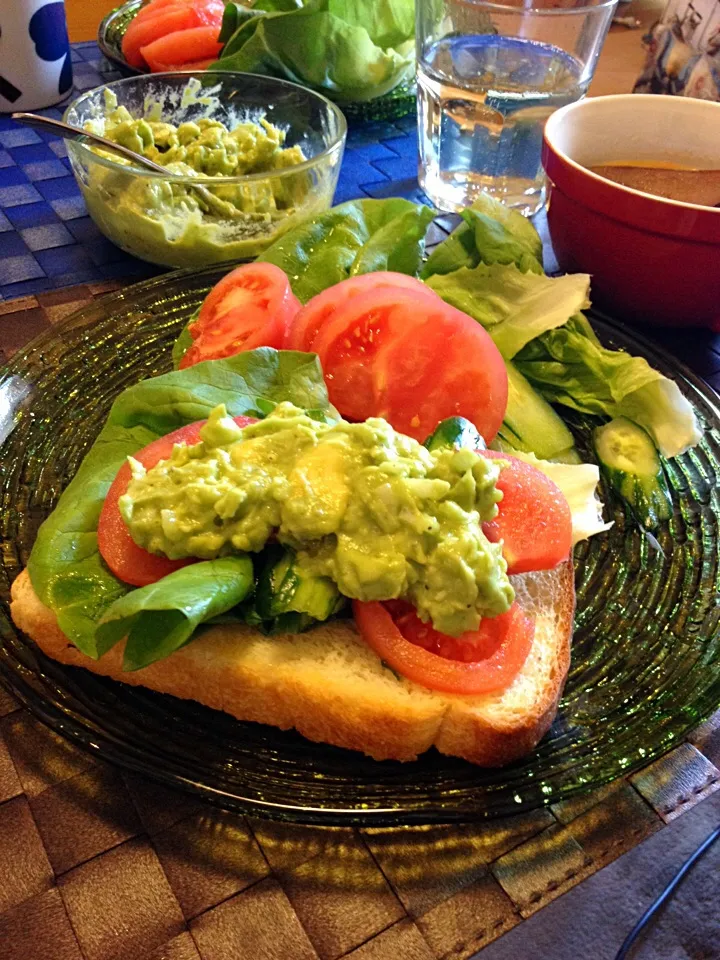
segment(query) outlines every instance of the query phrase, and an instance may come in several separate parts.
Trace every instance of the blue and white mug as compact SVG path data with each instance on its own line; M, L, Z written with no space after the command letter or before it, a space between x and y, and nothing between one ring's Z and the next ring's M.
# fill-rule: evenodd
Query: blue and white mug
M64 0L0 0L0 113L33 110L50 106L64 100L72 89L72 66L65 14Z

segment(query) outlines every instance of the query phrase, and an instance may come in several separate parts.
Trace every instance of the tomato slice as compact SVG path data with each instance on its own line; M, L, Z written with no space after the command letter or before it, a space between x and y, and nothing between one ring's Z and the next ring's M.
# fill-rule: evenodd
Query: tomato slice
M323 291L311 299L300 311L291 322L286 340L286 348L302 351L312 351L314 342L319 333L333 316L336 310L350 299L369 293L380 287L387 287L399 290L408 290L422 296L427 296L437 299L437 294L425 284L411 276L391 271L379 271L372 273L351 277Z
M242 265L228 274L213 287L203 303L196 321L189 330L193 343L179 363L182 370L204 360L219 359L262 346L282 348L290 321L301 308L300 302L294 297L287 275L274 264L256 262Z
M156 582L176 570L196 561L191 559L172 560L146 551L134 542L118 508L118 500L126 491L131 478L130 468L126 461L120 469L109 489L99 518L97 535L99 552L114 575L124 582L136 586L143 586ZM136 453L132 456L149 469L160 461L169 457L175 444L183 443L190 445L198 442L201 429L207 421L197 421L158 439ZM256 418L239 416L233 419L241 427L256 422Z
M376 415L384 417L398 430L422 442L446 417L461 416L471 421L488 444L493 439L502 423L507 406L508 384L505 364L497 348L483 327L467 315L442 301L425 310L422 325L408 326L403 336L395 337L379 355L375 371L376 384L381 403Z
M505 614L482 620L478 630L469 632L456 639L440 634L431 627L422 623L413 611L404 612L395 605L378 602L366 603L353 601L353 613L361 635L381 659L400 674L430 689L456 694L476 695L498 692L508 687L522 667L531 649L535 627L534 620L526 616L516 602ZM460 657L448 657L448 653L462 653Z
M563 493L551 479L531 464L500 452L489 450L477 451L485 457L504 460L507 464L501 471L497 484L503 495L496 518L483 524L483 529L490 542L503 542L503 554L508 565L508 573L512 575L532 571L550 569L567 558L572 547L572 517L570 507Z
M422 324L426 315L426 307L444 303L438 298L419 295L414 291L385 287L378 287L368 293L351 299L339 307L313 340L313 349L319 356L323 369L330 400L346 419L361 421L370 417L382 415L377 376L378 360L382 349ZM401 427L389 420L397 430Z
M359 421L371 416L385 417L395 429L422 441L445 417L462 416L472 421L487 441L492 439L501 425L507 404L507 375L504 361L488 334L478 323L438 298L419 294L414 290L378 287L339 306L314 338L313 347L320 357L331 401L346 418Z

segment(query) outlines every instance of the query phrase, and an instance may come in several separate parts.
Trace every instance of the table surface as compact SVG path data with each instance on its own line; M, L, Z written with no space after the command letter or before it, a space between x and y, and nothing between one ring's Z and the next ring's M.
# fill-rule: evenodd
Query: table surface
M141 277L148 274L147 268L124 254L102 237L88 218L72 181L64 142L28 129L18 130L9 119L0 117L0 300L24 296L79 283L95 283L115 277ZM371 148L353 153L354 138L350 138L345 170L355 188L387 179L398 180L409 175L414 186L414 129L411 121L398 129L393 125L371 132L372 142L360 145ZM75 41L72 57L76 90L82 91L119 76L102 59L94 41L100 18L117 4L116 0L65 0L70 36ZM643 63L642 31L614 25L603 48L591 89L591 96L630 91ZM660 16L665 0L633 0L620 6L621 15L637 17L645 29ZM61 118L64 107L47 110L48 115ZM411 135L403 145L398 139L410 131ZM399 155L404 164L382 162L397 161ZM337 201L348 197L339 193Z
M42 727L10 695L0 692L0 954L3 960L286 960L353 958L357 960L463 960L523 921L720 788L720 713L674 750L645 769L596 792L511 819L477 826L399 830L319 829L270 823L224 813L97 761ZM0 117L0 350L7 358L37 334L104 293L155 270L123 254L100 236L87 216L69 170L61 141L20 128ZM337 197L404 195L417 198L414 123L410 119L352 129ZM700 331L681 336L671 332L654 336L720 388L720 338ZM108 74L93 44L75 47L76 81L89 88ZM537 956L529 949L516 960Z
M645 56L640 37L645 29L658 20L666 4L666 0L632 0L619 4L617 16L637 18L642 26L634 31L622 25L613 25L601 53L590 90L590 96L630 92L642 68ZM106 14L119 5L120 0L65 0L70 40L76 42L94 40L97 34L98 23Z

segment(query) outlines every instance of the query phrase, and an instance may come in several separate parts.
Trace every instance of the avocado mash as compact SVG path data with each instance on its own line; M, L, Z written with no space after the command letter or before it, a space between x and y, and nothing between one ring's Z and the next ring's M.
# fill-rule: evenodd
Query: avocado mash
M284 147L285 133L266 120L241 122L231 130L220 121L205 118L176 125L154 118L152 109L147 118L133 118L125 106L118 106L114 92L104 91L105 115L85 122L85 129L125 146L163 166L174 176L217 178L218 184L205 184L213 198L212 203L184 183L109 169L98 163L90 164L79 179L89 211L103 231L119 246L144 259L171 266L188 266L256 256L290 223L291 215L302 205L306 214L325 207L331 198L324 195L312 203L310 174L303 170L289 177L270 177L238 183L222 182L226 178L284 170L306 160L300 146ZM127 162L96 147L93 151L124 167Z
M135 543L149 551L176 559L189 556L209 559L238 552L259 552L271 536L296 550L298 567L310 574L332 578L344 596L367 601L404 597L412 602L422 619L431 620L437 629L452 636L477 627L481 617L498 615L509 608L514 596L499 545L488 542L479 524L494 517L502 494L495 488L500 466L470 451L445 448L430 452L414 440L398 433L381 418L359 423L320 423L287 401L264 420L240 429L220 405L213 410L196 446L176 445L169 459L147 470L131 457L132 480L118 507Z
M300 147L283 148L285 134L266 120L241 123L231 131L222 122L205 118L182 123L178 126L154 118L133 118L125 106L118 106L115 94L107 89L104 94L106 113L102 119L86 121L84 128L126 147L179 175L236 176L266 172L291 166L304 161L305 157ZM247 209L247 198L238 196L239 209Z

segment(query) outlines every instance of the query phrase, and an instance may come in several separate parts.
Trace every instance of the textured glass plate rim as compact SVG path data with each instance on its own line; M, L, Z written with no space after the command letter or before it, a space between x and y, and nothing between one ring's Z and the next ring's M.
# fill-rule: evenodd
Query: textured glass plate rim
M475 769L485 780L472 807L462 799L454 809L443 792L420 809L409 795L405 805L378 806L341 804L337 806L279 803L231 792L170 768L158 769L156 758L98 726L96 720L78 713L58 699L40 695L28 682L31 678L47 678L48 674L62 677L67 686L61 691L72 698L73 688L86 679L101 683L112 700L118 690L126 703L140 695L144 709L154 710L158 696L191 723L194 718L185 715L198 705L128 686L50 661L21 631L16 631L23 639L30 662L11 661L6 646L0 637L0 680L38 718L59 733L106 760L194 794L223 807L266 818L321 825L387 826L405 824L458 823L494 818L535 809L599 787L615 779L629 775L671 750L720 706L720 669L701 711L675 726L670 736L653 744L641 758L596 774L591 782L565 783L548 798L533 792L527 800L516 796L514 804L486 805L485 788L503 788L502 775L513 768ZM224 271L215 265L200 271L189 269L165 274L102 297L36 338L19 352L0 373L12 372L29 355L56 340L65 327L72 327L85 315L102 310L104 319L110 317L113 306L184 280L212 279ZM641 334L630 332L610 318L596 313L593 317L607 335L619 335L629 349L672 368L676 379L683 378L702 398L712 419L708 426L720 427L718 395L702 380L663 349L645 340ZM0 606L0 626L10 626L4 604ZM351 774L341 782L344 788L360 781ZM319 749L336 750L299 739L313 751ZM234 724L239 723L223 713L209 712ZM413 763L402 765L411 781ZM449 758L440 758L440 772L445 762L454 762ZM376 764L379 776L382 764Z
M125 31L127 24L118 26L116 21L122 21L127 18L129 22L148 0L127 0L127 2L109 11L99 23L97 35L97 43L103 56L118 67L122 71L128 75L142 75L147 72L130 66L116 44L116 30Z
M338 103L348 120L361 122L365 120L384 119L397 119L414 111L416 107L416 93L414 81L405 81L386 94L373 100L354 103ZM137 69L128 64L117 44L132 18L150 0L127 0L127 2L109 12L100 22L97 35L97 43L103 56L118 67L119 71L127 75L146 75L148 71Z

